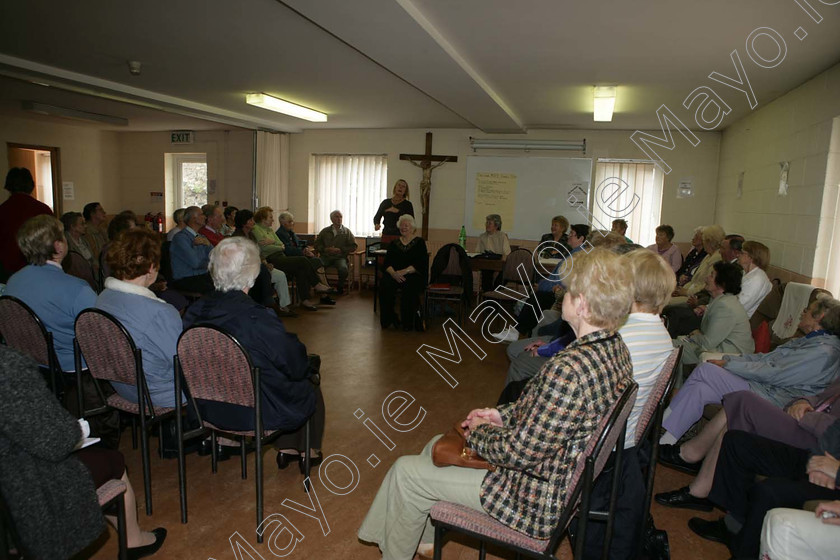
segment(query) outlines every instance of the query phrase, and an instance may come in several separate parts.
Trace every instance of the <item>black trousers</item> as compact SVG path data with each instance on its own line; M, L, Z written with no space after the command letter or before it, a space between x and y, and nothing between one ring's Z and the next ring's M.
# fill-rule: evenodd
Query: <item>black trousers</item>
M379 288L380 312L380 321L383 328L387 328L396 319L395 306L397 288L401 288L400 312L403 325L412 326L420 301L420 296L423 292L425 287L424 279L418 274L410 274L405 277L405 282L399 284L388 274L384 274L381 280Z
M685 303L679 304L667 305L663 310L663 315L667 318L668 332L672 338L689 334L693 331L700 328L702 318L697 316L691 308Z
M274 304L273 289L270 272L266 266L261 264L260 267L260 271L256 279L253 287L249 290L249 294L253 300L262 305L268 307Z
M714 480L709 499L726 509L735 519L743 523L743 529L733 538L732 551L734 557L758 557L762 524L767 511L778 507L801 508L805 501L817 499L835 500L840 498L840 490L831 490L810 483L805 469L809 458L809 451L742 431L730 430L725 434L715 472ZM755 481L756 474L769 477L759 483Z
M517 324L516 328L519 333L527 335L535 328L539 321L537 314L532 307L525 305L517 318ZM554 292L547 292L537 291L535 293L538 305L540 309L545 310L550 309L556 301L556 297ZM529 300L533 306L533 300Z
M294 280L297 286L298 294L301 302L310 298L310 289L319 282L317 274L315 270L307 257L299 256L286 256L279 252L268 255L267 260L274 266L285 273L290 281Z

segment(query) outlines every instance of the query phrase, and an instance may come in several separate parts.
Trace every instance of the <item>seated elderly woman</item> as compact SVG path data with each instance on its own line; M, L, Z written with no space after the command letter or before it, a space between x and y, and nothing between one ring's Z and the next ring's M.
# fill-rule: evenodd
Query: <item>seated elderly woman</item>
M737 297L741 290L742 270L739 265L723 262L716 262L706 280L706 289L712 298L704 313L700 329L687 336L681 336L674 340L674 344L683 348L682 364L688 365L700 363L700 353L711 352L738 354L750 354L754 352L754 343L747 314Z
M319 462L325 419L325 410L320 388L312 382L306 348L295 335L286 331L281 320L272 312L251 299L248 294L259 272L260 260L259 250L253 242L242 237L230 237L220 242L210 254L209 270L216 289L191 305L184 317L185 328L201 322L218 326L238 340L248 352L254 366L260 368L262 375L262 409L264 429L288 432L275 441L280 451L277 456L278 468L285 468L291 461L299 461L301 451L305 451L304 423L311 418L311 446L314 452L313 466ZM198 405L203 418L224 429L237 431L254 430L252 408L209 401L199 401Z
M501 215L495 214L486 215L485 232L479 236L476 251L478 253L492 253L506 258L510 254L511 250L507 234L501 231L502 225ZM495 275L494 271L484 270L481 275L482 291L488 291L492 289L493 280Z
M62 223L51 215L41 215L28 219L17 232L17 242L29 265L15 273L8 281L4 294L18 298L31 308L52 334L56 354L62 371L75 371L73 346L75 318L82 310L95 306L96 294L85 281L67 274L61 269L61 263L69 250Z
M837 356L840 351L840 313L836 309L840 302L823 298L815 301L803 315L800 327L809 331L805 337L791 340L770 353L741 356L724 356L722 360L711 360L697 367L671 402L663 426L668 431L660 442L664 444L674 443L701 417L705 404L720 403L723 396L730 392L751 390L780 407L796 396L815 394L824 389L838 374ZM821 315L818 324L814 318Z
M673 228L669 225L661 225L656 228L655 244L648 246L647 249L654 251L669 263L672 269L675 273L681 268L683 261L679 248L672 242L675 234Z
M109 244L106 260L111 274L105 281L105 288L96 301L96 307L114 316L128 331L137 346L142 352L143 366L152 403L159 407L174 407L174 372L173 357L176 353L176 343L182 331L181 316L173 306L157 297L148 287L156 282L161 256L161 242L159 234L143 229L134 229L125 232ZM137 390L135 386L118 383L111 383L119 395L128 400L137 403Z
M699 367L693 375L707 375L716 383L715 371L722 371L748 381L750 389L723 395L723 409L705 425L699 435L681 445L661 445L660 462L680 470L698 474L689 486L657 495L657 501L666 506L706 510L712 507L705 499L710 491L722 438L727 429L743 430L802 448L815 447L817 440L829 423L825 420L840 417L840 406L830 407L832 400L840 391L840 302L827 297L814 301L802 314L799 327L807 336L792 340L776 348L773 352L710 362ZM816 395L827 383L832 383L821 395Z
M255 223L252 232L259 246L261 256L275 267L281 270L296 282L302 308L311 311L317 310L315 303L309 300L311 288L320 295L336 292L326 284L325 279L319 276L318 269L309 258L302 256L290 256L285 254L285 247L273 229L274 219L273 210L269 207L260 207L253 215ZM329 300L333 303L322 300L322 303L335 304L334 300Z
M682 287L692 279L697 268L701 263L707 254L704 249L702 236L703 226L698 226L693 232L691 242L692 247L685 256L681 268L676 272L677 278L677 286Z
M84 237L85 229L85 223L84 218L81 213L75 212L67 212L62 215L61 220L64 226L65 234L69 250L77 252L85 258L97 272L99 266L98 259L95 259L89 246Z
M318 257L311 247L301 247L302 243L293 229L295 222L294 215L288 211L280 212L278 217L279 225L275 233L284 246L284 254L288 257L299 256L306 257L318 275L319 282L324 285L328 285L325 273L325 265L324 260ZM321 304L334 305L335 301L327 295L321 296Z
M289 309L291 302L287 278L284 272L276 268L262 258L262 265L254 286L248 293L254 300L263 305L274 309L279 317L295 317L298 315ZM232 235L249 239L256 243L256 238L252 232L255 225L253 214L250 210L245 209L236 212L235 227ZM271 290L271 285L278 298L278 302L275 305Z
M3 500L17 532L26 558L70 558L100 536L105 528L95 489L113 479L120 480L126 484L124 508L128 559L139 559L155 553L162 545L166 537L166 529L158 528L151 532L143 532L138 525L135 495L126 471L123 455L117 451L90 447L79 449L86 435L85 427L65 410L47 389L34 363L27 357L5 346L0 346L0 393L5 397L0 413L0 482ZM109 521L116 525L116 519L109 516Z
M421 542L420 552L426 553L434 537L428 518L429 509L439 500L456 502L486 513L514 529L534 538L547 539L561 515L560 507L570 484L574 465L599 422L631 381L632 365L626 346L615 330L630 308L632 299L631 278L617 255L604 250L595 250L576 259L563 305L563 315L578 337L565 350L547 362L516 402L493 409L477 409L470 412L462 423L469 447L496 467L494 471L472 469L450 466L440 468L433 465L431 454L436 437L430 441L419 455L400 457L386 476L358 533L360 540L378 544L386 560L410 560Z
M540 243L546 243L545 247L542 251L541 256L545 258L558 258L563 254L558 246L564 246L568 249L567 238L568 240L567 231L570 225L569 221L563 215L558 215L552 218L550 232L541 236Z
M416 227L413 216L405 214L396 221L401 236L390 243L384 261L384 272L379 289L380 311L380 323L384 330L393 324L397 329L400 323L394 310L397 288L401 289L401 299L400 308L403 330L409 331L415 328L422 331L422 322L419 315L420 296L428 283L428 252L424 239L416 234Z
M721 244L725 237L725 232L719 225L710 225L703 228L701 235L703 250L706 255L697 267L691 279L676 289L674 293L675 298L671 304L683 303L686 301L678 298L692 296L704 288L707 277L715 263L720 261L722 257L719 251Z

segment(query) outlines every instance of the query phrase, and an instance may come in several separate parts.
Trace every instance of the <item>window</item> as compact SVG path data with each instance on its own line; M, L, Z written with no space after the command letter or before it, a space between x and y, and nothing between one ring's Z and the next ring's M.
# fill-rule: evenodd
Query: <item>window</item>
M329 217L330 212L337 209L343 213L343 223L357 236L368 236L374 233L373 218L382 200L387 197L387 155L313 154L310 159L310 190L313 194L315 231L319 231L331 223Z
M653 244L655 240L655 229L660 223L663 182L663 173L651 162L645 162L621 160L599 160L596 165L595 189L592 196L593 206L593 224L599 229L609 230L614 219L624 219L628 224L626 236L642 246Z
M208 203L207 183L207 171L206 154L171 154L173 167L173 182L175 198L175 208L185 208L191 206L201 206Z

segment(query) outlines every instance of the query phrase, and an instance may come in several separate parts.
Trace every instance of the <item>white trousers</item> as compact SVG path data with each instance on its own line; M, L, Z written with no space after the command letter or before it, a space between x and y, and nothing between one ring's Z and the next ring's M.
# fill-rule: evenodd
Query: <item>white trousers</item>
M285 307L291 304L291 300L289 292L287 279L285 273L277 268L273 268L270 273L271 277L271 282L278 296L278 305L281 307Z
M484 470L455 467L434 467L431 458L432 445L441 436L437 435L427 444L420 455L400 457L392 466L382 483L358 532L359 540L378 544L384 560L412 560L419 543L433 543L434 531L429 519L429 512L435 503L442 500L461 504L479 511L484 511L479 498L481 484L488 471Z
M771 560L835 560L840 557L840 526L823 523L821 519L816 517L815 512L782 508L777 508L770 511L765 517L761 538L761 558L767 557Z

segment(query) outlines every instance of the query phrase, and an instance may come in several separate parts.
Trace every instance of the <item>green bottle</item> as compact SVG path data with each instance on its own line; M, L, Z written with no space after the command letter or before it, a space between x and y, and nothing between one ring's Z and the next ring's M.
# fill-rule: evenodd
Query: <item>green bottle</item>
M461 247L466 250L466 233L465 228L462 224L459 235L458 242Z

